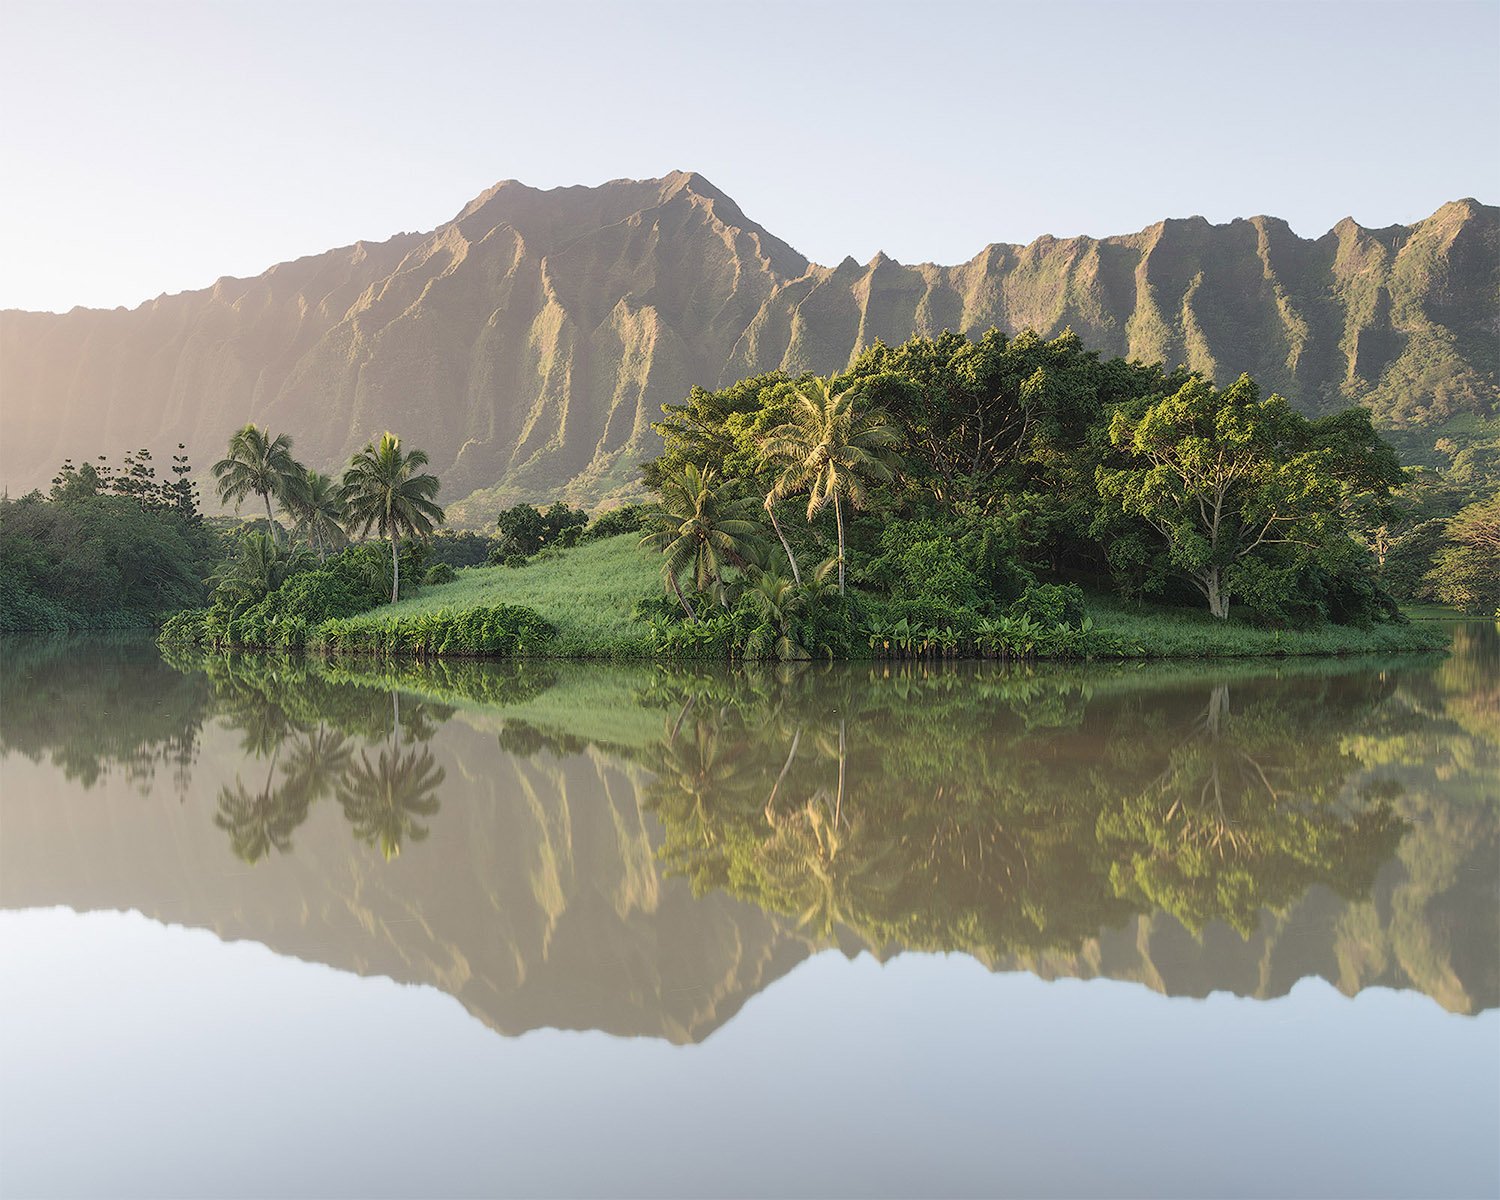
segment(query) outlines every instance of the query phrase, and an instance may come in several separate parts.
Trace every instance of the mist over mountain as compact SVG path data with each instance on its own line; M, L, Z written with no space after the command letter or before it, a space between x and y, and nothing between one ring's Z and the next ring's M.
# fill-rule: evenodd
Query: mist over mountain
M1054 335L1068 327L1101 352L1185 364L1224 381L1246 370L1308 412L1365 403L1384 427L1410 430L1426 442L1500 409L1500 209L1459 199L1414 225L1368 230L1348 218L1317 239L1301 238L1272 216L1212 225L1200 218L1165 220L1134 234L991 245L960 266L903 265L884 256L820 267L747 217L735 202L699 175L679 171L664 178L541 191L507 180L475 198L447 225L279 264L253 279L222 279L210 289L157 298L135 309L0 313L0 481L13 496L46 484L62 461L148 446L162 454L184 441L202 473L233 430L250 420L292 434L300 459L329 471L387 427L428 450L448 501L460 523L488 524L498 503L560 497L593 505L631 493L640 461L657 449L650 422L695 384L713 387L768 370L836 372L868 345L954 329L975 335L991 326Z

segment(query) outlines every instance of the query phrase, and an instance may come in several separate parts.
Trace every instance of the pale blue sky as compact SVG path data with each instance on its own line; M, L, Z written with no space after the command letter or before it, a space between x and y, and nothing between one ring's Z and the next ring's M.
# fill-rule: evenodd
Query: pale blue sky
M1264 212L1286 217L1300 234L1318 235L1345 214L1371 226L1413 221L1458 196L1500 201L1500 2L1465 2L1081 3L686 3L193 3L0 0L0 306L35 308L129 304L350 242L436 226L501 177L547 186L697 169L738 200L747 214L821 263L884 251L904 261L962 262L988 242L1133 231L1165 215L1201 214L1217 221Z

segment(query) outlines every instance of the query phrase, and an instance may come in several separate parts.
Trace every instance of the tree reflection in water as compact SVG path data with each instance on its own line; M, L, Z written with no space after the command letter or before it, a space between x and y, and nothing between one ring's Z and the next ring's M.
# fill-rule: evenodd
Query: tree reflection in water
M380 851L387 861L399 855L403 844L423 841L430 831L420 820L440 811L437 791L446 775L426 746L401 747L401 736L420 743L429 741L452 713L452 708L420 701L402 705L398 690L331 680L294 660L242 656L203 658L192 663L212 678L221 718L240 731L245 754L270 760L262 783L253 792L240 777L220 790L215 823L228 833L234 854L252 865L274 852L285 853L293 848L292 836L320 799L335 797L356 838Z
M566 704L530 705L553 684L557 669L543 664L332 664L261 657L201 656L174 662L187 679L173 690L181 712L142 715L140 745L118 745L120 736L56 746L57 711L8 710L5 746L52 756L84 780L108 771L110 762L146 763L214 718L239 731L245 770L220 791L215 819L236 855L250 863L293 850L296 832L320 801L333 798L355 837L389 860L428 837L447 776L431 741L454 712L437 694L501 716L498 752L514 760L595 752L641 765L638 801L658 822L656 851L666 873L755 904L817 940L856 938L874 949L963 950L985 959L1073 952L1136 916L1168 912L1193 932L1219 921L1245 936L1320 885L1347 899L1367 896L1380 868L1400 853L1408 876L1383 954L1412 956L1394 940L1419 938L1422 912L1464 878L1441 831L1462 829L1469 848L1495 843L1496 643L1492 633L1460 631L1455 656L1437 666L1415 663L1008 670L988 665L700 670L634 669L636 713L655 715L657 733L624 738L618 712L591 711L583 690Z
M1391 690L1377 679L1301 676L1294 680L1221 680L1110 698L1083 674L925 673L920 668L875 680L846 673L784 682L768 707L763 688L748 680L737 692L715 677L682 675L655 683L658 700L676 689L694 717L678 718L647 760L655 775L643 801L665 828L661 855L669 872L688 877L697 893L719 889L796 919L800 926L825 937L842 928L876 948L961 949L989 958L1020 951L1076 950L1087 938L1138 913L1168 911L1194 931L1217 919L1249 935L1263 911L1285 908L1318 883L1350 898L1365 893L1403 834L1386 790L1348 786L1361 764L1342 747L1340 734L1368 719Z
M431 816L439 812L440 803L435 793L445 779L445 771L435 763L430 747L415 747L405 750L394 744L380 749L373 763L367 750L337 782L339 803L356 836L367 844L378 847L386 861L399 854L404 842L421 842L430 832L417 818Z

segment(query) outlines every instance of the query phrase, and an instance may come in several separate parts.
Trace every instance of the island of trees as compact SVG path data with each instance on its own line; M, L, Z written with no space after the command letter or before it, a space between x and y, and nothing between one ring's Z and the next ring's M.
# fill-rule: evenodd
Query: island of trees
M1164 653L1281 653L1430 646L1433 635L1407 625L1397 603L1428 598L1488 616L1500 605L1500 500L1488 476L1463 485L1405 469L1359 407L1310 418L1244 376L1224 387L1186 370L1098 357L1069 332L1053 340L992 330L976 340L952 333L869 349L835 377L766 373L668 405L658 426L664 452L642 469L649 501L593 516L560 501L543 510L523 503L500 513L493 534L448 533L425 453L389 433L360 451L336 479L303 467L288 435L246 425L210 472L221 505L265 511L247 519L205 518L184 452L160 480L147 450L126 457L124 465L64 463L49 493L0 502L0 620L5 630L92 628L163 622L165 640L262 648L428 654L604 654L737 659L899 656L1089 657Z

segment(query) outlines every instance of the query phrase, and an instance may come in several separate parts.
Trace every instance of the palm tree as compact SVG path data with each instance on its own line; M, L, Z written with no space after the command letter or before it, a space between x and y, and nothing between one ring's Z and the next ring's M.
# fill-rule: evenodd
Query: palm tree
M797 387L792 419L768 432L760 448L765 459L781 471L767 498L768 507L779 499L808 490L808 522L829 502L833 502L837 528L839 593L845 594L845 540L841 501L846 498L856 508L864 508L868 500L867 482L888 482L893 476L893 448L901 442L901 434L880 412L860 412L849 390L834 394L827 379L813 379Z
M236 604L247 606L255 603L280 587L288 578L311 566L311 556L304 546L294 544L283 546L271 535L256 531L245 534L240 540L233 556L224 563L213 577L219 595Z
M753 541L761 527L751 518L755 505L748 497L727 498L712 468L700 469L690 462L680 469L667 472L660 483L661 501L648 520L653 527L641 540L641 545L660 550L664 554L663 577L692 621L697 617L679 587L678 578L691 567L695 588L701 593L722 587L722 573L725 561L741 565L753 551Z
M238 505L251 493L261 496L265 504L267 519L274 531L277 527L272 512L271 499L274 495L282 503L300 488L305 478L305 469L292 458L292 439L284 434L271 438L269 431L248 424L230 438L226 456L212 466L221 503Z
M428 463L428 455L420 449L403 454L399 439L387 431L378 445L372 443L356 455L343 477L342 496L350 529L358 528L363 536L373 528L392 545L392 604L399 597L399 537L427 537L445 518L443 509L434 501L440 485L436 475L413 473Z
M303 538L314 548L320 561L324 561L328 552L342 544L347 539L341 524L344 514L344 508L340 484L331 477L309 469L302 484L288 499L286 506L295 520L294 534Z
M757 643L746 647L746 657L760 657L768 651L783 661L809 658L808 652L792 636L792 620L807 605L808 593L794 582L774 571L760 571L744 594L756 613L766 621L776 635L769 645Z

